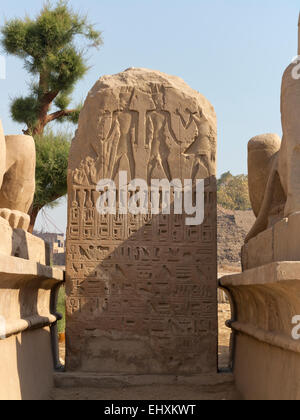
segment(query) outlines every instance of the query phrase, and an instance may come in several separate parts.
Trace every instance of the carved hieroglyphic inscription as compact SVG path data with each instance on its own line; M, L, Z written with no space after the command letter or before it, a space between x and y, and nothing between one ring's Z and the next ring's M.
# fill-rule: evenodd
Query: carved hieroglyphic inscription
M216 125L214 111L206 99L189 88L179 79L144 70L133 69L116 76L102 78L90 93L80 117L79 128L72 146L69 169L69 206L67 274L67 330L68 336L67 369L107 373L194 373L209 372L216 369L217 340L216 271L216 186L215 181ZM100 194L96 189L99 180L109 178L118 183L119 171L127 171L129 179L140 178L149 182L153 179L205 179L205 220L201 226L186 226L185 215L120 215L100 215L96 207Z

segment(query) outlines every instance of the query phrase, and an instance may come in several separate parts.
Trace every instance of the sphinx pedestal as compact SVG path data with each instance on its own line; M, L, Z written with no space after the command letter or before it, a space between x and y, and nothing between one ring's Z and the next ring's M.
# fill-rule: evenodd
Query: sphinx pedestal
M232 299L233 319L228 323L234 334L234 373L237 389L245 399L254 400L300 400L300 341L295 339L293 332L297 326L293 322L294 318L300 315L300 266L299 237L300 213L278 223L272 228L251 240L243 249L243 257L244 273L223 277L219 284L228 291Z
M0 400L40 400L48 398L53 384L53 377L54 367L57 363L53 340L55 330L54 329L59 316L56 311L57 292L64 279L63 271L46 266L47 256L45 242L23 231L11 229L7 223L1 220L0 225L0 336Z

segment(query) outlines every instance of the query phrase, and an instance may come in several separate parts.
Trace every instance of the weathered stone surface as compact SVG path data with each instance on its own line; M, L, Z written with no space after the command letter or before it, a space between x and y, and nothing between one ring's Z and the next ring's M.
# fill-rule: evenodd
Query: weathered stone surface
M233 375L229 374L199 375L196 377L187 376L181 377L171 377L168 375L157 375L146 378L142 375L134 377L119 377L105 376L101 377L91 374L85 374L78 372L73 373L55 374L55 378L56 388L52 391L51 399L57 401L110 401L112 405L117 401L177 401L192 401L236 401L241 399L235 389Z
M287 217L300 210L300 138L299 140L300 124L299 114L300 106L300 81L299 77L295 77L295 70L296 64L292 63L286 70L283 76L282 84L281 105L282 118L283 138L281 150L279 154L278 170L283 188L286 194L287 200L285 208L285 216Z
M229 324L235 334L234 363L234 375L237 389L245 400L300 400L299 380L300 370L300 342L292 338L292 331L295 326L292 321L295 316L300 314L300 297L299 293L300 281L300 262L280 262L263 266L252 270L248 270L241 274L224 277L220 282L231 294L233 304L232 308L233 314L232 320Z
M291 216L282 220L267 230L261 233L244 245L242 252L242 265L244 271L274 262L289 261L300 261L300 249L299 245L300 231L300 213L296 213Z
M281 146L281 140L277 134L266 134L264 135L258 136L251 139L248 145L248 170L249 188L250 198L254 214L258 217L263 202L267 184L272 168L274 160Z
M39 263L43 265L49 265L50 257L48 248L45 242L39 238L21 229L15 229L13 232L13 250L12 255L23 259L27 259L31 261Z
M13 231L8 222L0 217L0 230L1 234L0 247L0 253L4 255L7 255L11 256L12 254L13 245L12 244L13 240L12 235Z
M274 262L274 228L269 228L258 235L243 246L242 251L242 267L244 271L250 269Z
M12 228L19 228L24 230L28 230L30 219L27 213L32 205L35 189L35 169L36 157L35 146L33 138L29 136L4 136L2 125L0 120L0 217L8 221Z
M271 227L277 222L284 218L284 210L286 202L286 193L281 182L281 174L279 170L279 156L283 153L280 140L278 136L274 134L265 134L267 135L257 136L250 141L248 147L248 168L249 190L250 197L253 210L257 218L253 227L246 238L246 243L265 230Z
M49 251L44 241L30 234L22 229L12 229L7 221L1 218L0 219L0 231L1 235L0 248L0 254L8 256L17 257L44 265L48 265L50 256L49 255Z
M216 235L216 195L215 166L217 129L214 110L206 99L186 85L181 79L149 70L131 69L120 74L101 78L90 92L80 116L79 127L71 149L68 180L69 188L69 216L67 246L67 370L73 371L93 372L115 374L181 374L212 372L217 370ZM126 215L106 216L98 214L95 205L101 193L96 191L98 180L106 178L118 181L119 171L127 171L129 180L140 177L149 183L151 179L205 179L205 222L200 226L185 226L185 215Z
M278 223L274 227L274 254L273 261L300 261L300 249L299 245L300 235L300 213L294 213L294 214Z
M103 389L121 389L134 387L157 386L163 385L176 386L194 386L196 389L202 386L214 387L230 385L234 385L234 379L232 373L225 373L182 376L168 375L100 375L89 373L56 373L54 377L56 388L65 389L71 388L80 389L88 388L89 389L96 388Z

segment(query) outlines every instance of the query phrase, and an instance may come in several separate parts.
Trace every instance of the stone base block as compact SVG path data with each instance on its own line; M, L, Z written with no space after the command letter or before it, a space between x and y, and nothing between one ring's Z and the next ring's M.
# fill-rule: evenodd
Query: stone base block
M0 400L4 401L9 400L48 400L53 384L53 363L50 328L46 327L41 329L31 330L11 336L5 340L0 340L0 369L1 373L0 382Z
M243 247L242 254L242 259L243 271L247 270L274 262L283 261L300 261L300 248L299 244L300 234L300 213L295 213L288 218L284 219L277 223L271 228L263 232L256 237L252 239Z
M49 265L50 261L50 254L49 250L47 246L43 240L28 233L23 230L19 229L12 229L6 220L0 218L0 254L14 257L18 257L23 259L28 260L44 265Z
M196 386L216 386L225 384L230 385L234 384L234 376L230 373L206 375L174 376L176 375L103 375L80 373L56 373L54 377L55 379L55 387L58 388L114 388L127 387L146 386L163 385Z
M41 239L24 231L16 228L13 232L13 246L12 255L20 258L29 260L44 265L50 265L50 250L47 244Z
M229 291L232 299L233 319L229 322L234 334L234 375L237 389L245 400L300 400L300 341L293 338L293 330L295 326L293 322L294 317L300 315L300 262L277 262L246 271L240 274L225 277L220 280L220 285Z

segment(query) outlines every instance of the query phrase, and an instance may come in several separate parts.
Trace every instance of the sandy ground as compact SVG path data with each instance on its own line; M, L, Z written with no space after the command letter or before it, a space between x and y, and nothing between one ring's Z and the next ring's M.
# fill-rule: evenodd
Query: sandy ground
M239 398L233 385L231 383L214 386L201 386L197 387L193 386L161 386L163 385L124 388L98 389L55 389L52 394L52 400L109 400L111 401L120 400L124 401L129 400L166 400L170 401L187 400L201 401L202 400L238 400ZM225 326L225 322L231 318L230 307L228 304L219 304L219 369L227 368L229 364L229 354L230 330ZM65 351L64 345L61 343L60 348L61 362L64 363Z

